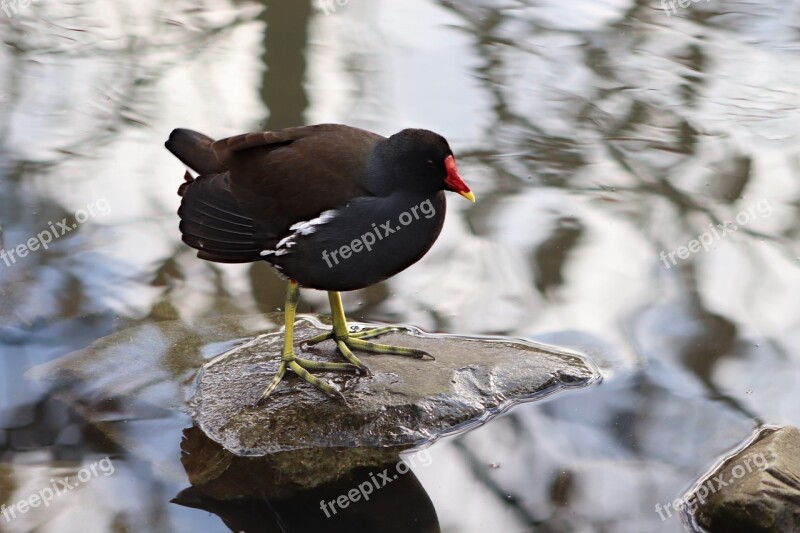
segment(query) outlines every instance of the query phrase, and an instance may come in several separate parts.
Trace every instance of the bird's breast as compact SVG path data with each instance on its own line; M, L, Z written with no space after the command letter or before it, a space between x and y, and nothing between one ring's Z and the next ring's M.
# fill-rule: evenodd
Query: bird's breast
M280 246L270 251L265 258L279 268L282 274L296 280L303 286L325 290L353 290L368 286L398 273L419 260L428 251L439 235L444 221L446 206L444 193L440 191L427 194L408 192L378 198L370 197L357 198L340 208L329 211L313 220L296 224L293 231L281 239Z

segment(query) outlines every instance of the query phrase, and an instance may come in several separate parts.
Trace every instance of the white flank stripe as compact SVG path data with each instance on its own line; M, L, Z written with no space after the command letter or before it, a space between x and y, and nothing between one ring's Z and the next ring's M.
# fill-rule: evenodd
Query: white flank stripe
M299 222L294 224L289 228L293 233L281 239L277 244L274 250L264 250L259 253L263 257L271 255L280 256L289 253L291 248L298 243L293 239L301 235L309 235L316 232L316 226L324 224L333 219L336 213L336 210L329 210L322 213L318 217L308 221Z
M336 211L334 210L329 210L320 214L320 216L309 221L294 223L289 229L303 235L308 235L314 233L316 230L315 226L327 223L329 221L335 217Z

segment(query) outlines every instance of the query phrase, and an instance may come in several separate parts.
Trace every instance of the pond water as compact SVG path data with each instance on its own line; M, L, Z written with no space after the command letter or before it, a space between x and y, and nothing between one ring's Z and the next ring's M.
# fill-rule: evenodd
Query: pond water
M162 146L173 127L188 127L218 138L245 132L327 122L351 124L387 135L406 127L426 127L447 137L478 203L450 195L447 222L436 245L419 263L386 282L342 296L350 319L410 324L431 332L525 337L587 353L604 372L600 384L519 406L475 430L438 440L413 464L412 499L397 496L397 515L420 515L420 531L685 531L680 513L660 514L654 509L679 497L718 460L745 441L763 424L800 425L800 246L800 111L800 4L773 1L671 2L607 0L317 1L176 0L131 2L4 0L0 10L0 248L16 253L0 255L0 503L9 506L49 487L63 489L50 503L0 517L0 532L302 530L284 525L319 508L286 507L284 523L249 507L232 510L192 496L180 451L191 421L183 408L197 368L238 340L275 324L246 317L281 309L284 284L266 264L222 265L202 261L181 241L176 213L184 168ZM100 361L91 386L50 381L43 370L110 333L136 327L138 349L157 337L161 322L175 318L186 325L241 314L242 329L223 339L191 338L198 348L193 361L171 359L168 351ZM299 312L328 314L326 294L304 290ZM82 486L66 490L57 480L78 476ZM337 532L334 517L322 524Z

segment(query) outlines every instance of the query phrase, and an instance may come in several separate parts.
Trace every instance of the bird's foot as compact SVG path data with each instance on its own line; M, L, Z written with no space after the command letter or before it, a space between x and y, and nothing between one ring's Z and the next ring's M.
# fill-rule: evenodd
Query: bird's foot
M417 349L376 343L367 340L402 328L394 326L385 326L354 332L344 329L343 333L337 333L336 327L330 332L318 335L300 343L309 346L328 340L334 340L340 353L352 364L369 374L369 370L351 351L356 350L378 354L410 356L419 359L427 357L435 359L432 355L425 351Z
M401 328L397 326L385 326L361 330L357 329L357 326L350 326L350 331L344 336L341 338L349 337L364 340L377 337L393 331L401 330ZM333 329L326 333L320 334L301 342L302 345L306 345L308 346L320 343L326 340L335 339L335 334Z
M340 400L347 404L346 399L336 386L313 375L310 371L347 371L361 373L369 372L359 366L351 363L335 363L318 361L297 357L291 353L284 355L275 375L255 405L261 404L267 399L283 378L287 370L290 370L302 379L310 383L332 398Z

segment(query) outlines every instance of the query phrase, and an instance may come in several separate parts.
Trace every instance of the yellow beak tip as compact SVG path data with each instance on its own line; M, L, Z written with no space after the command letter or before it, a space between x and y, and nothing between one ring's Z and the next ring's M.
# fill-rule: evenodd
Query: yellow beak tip
M476 201L475 194L474 196L473 192L469 191L470 192L462 192L458 194L460 194L465 198L473 203L477 202Z

